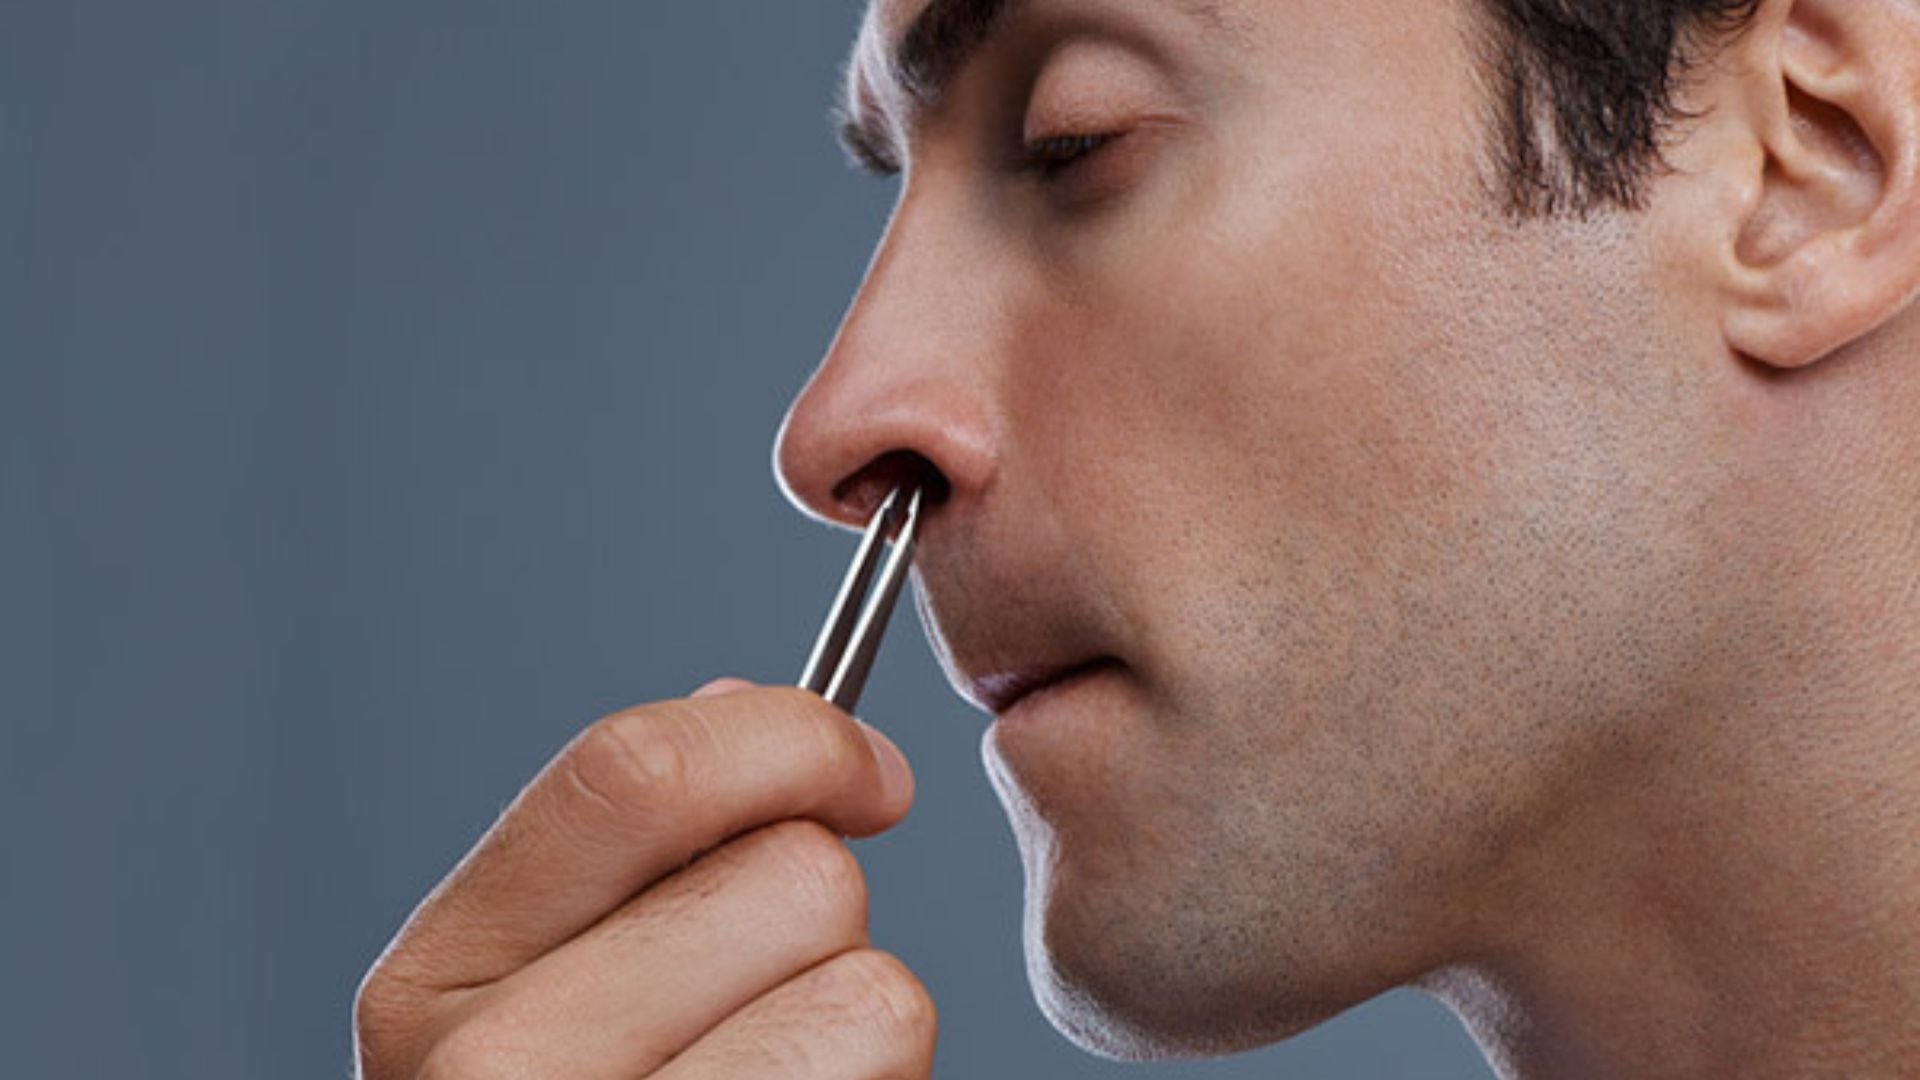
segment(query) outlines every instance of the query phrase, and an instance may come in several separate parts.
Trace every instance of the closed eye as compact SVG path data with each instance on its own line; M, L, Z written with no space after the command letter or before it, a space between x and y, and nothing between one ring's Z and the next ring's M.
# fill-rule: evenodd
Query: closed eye
M1027 142L1022 148L1020 164L1021 170L1050 180L1068 171L1120 137L1121 133L1096 133L1052 136Z

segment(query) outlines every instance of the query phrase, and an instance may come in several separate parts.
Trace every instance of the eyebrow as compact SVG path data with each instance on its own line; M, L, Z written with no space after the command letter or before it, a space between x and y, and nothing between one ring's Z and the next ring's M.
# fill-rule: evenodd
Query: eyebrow
M894 47L889 65L894 77L912 100L925 107L936 102L957 72L962 69L1008 11L1025 0L929 0ZM864 105L859 88L860 67L856 61L848 67L842 103L833 111L840 140L847 153L865 170L880 175L892 175L900 171L900 157L891 135L877 111Z

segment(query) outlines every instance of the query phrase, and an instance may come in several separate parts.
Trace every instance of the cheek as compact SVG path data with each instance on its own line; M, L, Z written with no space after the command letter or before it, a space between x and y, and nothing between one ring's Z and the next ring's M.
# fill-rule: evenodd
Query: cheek
M1174 674L1248 670L1246 653L1274 640L1274 623L1311 622L1336 641L1352 624L1350 605L1385 573L1433 558L1433 537L1446 534L1482 499L1490 441L1454 371L1417 351L1426 315L1405 304L1407 265L1388 254L1415 239L1389 231L1404 218L1368 212L1366 200L1243 198L1188 213L1186 239L1094 274L1084 302L1037 312L1017 338L1025 344L1011 395L1020 457L1058 502L1083 510L1080 546L1111 578L1148 663L1162 658Z
M1450 538L1487 513L1502 425L1497 369L1461 349L1436 356L1434 327L1459 322L1462 297L1433 283L1458 271L1436 252L1471 257L1475 231L1488 228L1479 196L1473 90L1389 80L1366 87L1368 124L1326 101L1263 100L1184 151L1200 162L1115 223L1098 220L1056 244L1056 259L1021 290L1003 396L1019 468L1042 486L1134 637L1125 642L1159 713L1247 711L1253 696L1298 703L1328 692L1311 673L1347 670L1367 646L1404 583L1445 578Z

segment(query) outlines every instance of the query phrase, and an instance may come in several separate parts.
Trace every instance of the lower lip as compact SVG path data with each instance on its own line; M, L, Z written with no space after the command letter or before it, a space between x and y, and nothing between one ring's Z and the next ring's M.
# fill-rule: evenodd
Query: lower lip
M1069 670L1061 676L1025 694L998 715L998 719L1005 723L1020 723L1029 719L1036 710L1046 707L1053 700L1082 686L1091 680L1116 671L1120 666L1120 661L1112 658L1103 658Z

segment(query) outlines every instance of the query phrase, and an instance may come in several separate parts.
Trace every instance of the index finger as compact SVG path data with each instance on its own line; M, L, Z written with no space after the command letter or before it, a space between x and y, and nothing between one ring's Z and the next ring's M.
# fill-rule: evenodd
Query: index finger
M811 818L849 837L871 835L897 824L912 802L912 775L892 743L807 690L725 686L703 696L644 705L605 717L578 735L533 779L450 875L422 902L381 962L413 984L449 988L477 986L503 977L572 937L629 898L730 837L785 818Z

